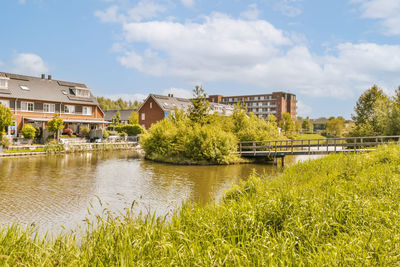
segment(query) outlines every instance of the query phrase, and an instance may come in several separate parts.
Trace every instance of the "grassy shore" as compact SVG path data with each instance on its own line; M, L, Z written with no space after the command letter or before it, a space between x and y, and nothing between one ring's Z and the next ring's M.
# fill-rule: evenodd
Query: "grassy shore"
M359 155L331 155L321 159L301 163L288 168L279 176L269 180L263 180L254 175L247 181L230 189L219 204L194 205L187 201L169 220L147 216L135 219L128 211L125 217L103 219L98 217L98 226L89 225L89 230L80 241L72 234L63 235L50 241L39 238L34 230L22 230L16 226L0 229L0 264L14 266L23 264L31 266L54 265L66 266L87 265L100 266L139 265L161 266L168 265L191 266L230 266L279 265L312 266L335 265L349 266L379 265L400 265L400 146L382 146L378 151Z

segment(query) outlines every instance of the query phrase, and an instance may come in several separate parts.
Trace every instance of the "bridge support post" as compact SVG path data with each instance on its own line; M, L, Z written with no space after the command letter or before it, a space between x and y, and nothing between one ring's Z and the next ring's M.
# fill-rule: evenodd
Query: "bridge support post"
M284 155L281 159L282 167L283 168L285 164L285 159Z

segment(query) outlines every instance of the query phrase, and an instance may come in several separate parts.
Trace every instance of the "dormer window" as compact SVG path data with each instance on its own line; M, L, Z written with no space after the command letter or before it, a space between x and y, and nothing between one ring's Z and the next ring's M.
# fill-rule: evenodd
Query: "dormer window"
M91 96L90 91L90 89L89 88L77 87L72 87L74 88L70 88L70 94L73 95L80 97L84 97L89 98Z
M7 77L0 77L0 89L8 89L8 82L9 78Z

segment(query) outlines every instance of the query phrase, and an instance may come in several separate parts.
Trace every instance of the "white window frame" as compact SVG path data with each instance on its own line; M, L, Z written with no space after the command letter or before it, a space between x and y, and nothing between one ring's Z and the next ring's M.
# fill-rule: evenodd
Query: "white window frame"
M2 99L0 99L0 104L7 106L5 107L10 107L10 100Z
M76 96L81 97L89 98L91 96L90 94L90 90L89 88L77 87L73 87L75 88L71 88L75 94Z
M152 102L150 102L150 109L152 109Z
M55 104L45 103L43 105L43 112L46 113L55 113ZM47 110L46 112L46 108L47 106Z
M75 106L73 105L64 105L64 114L74 114L75 112Z
M34 112L34 102L31 102L21 101L21 111L28 112ZM32 109L31 111L29 107L30 107L31 105ZM24 104L26 105L24 108Z
M85 115L92 115L92 107L90 106L83 106L82 109L82 114Z
M145 119L145 113L141 113L141 120L144 121Z

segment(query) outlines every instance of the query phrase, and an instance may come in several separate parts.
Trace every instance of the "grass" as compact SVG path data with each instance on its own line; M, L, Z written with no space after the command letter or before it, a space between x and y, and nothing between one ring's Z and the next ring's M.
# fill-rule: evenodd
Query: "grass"
M45 148L37 148L33 149L15 149L7 150L3 150L3 153L22 153L39 152L44 152L46 151Z
M299 134L296 139L296 140L300 140L315 139L325 139L327 138L319 134Z
M225 195L219 204L199 205L186 202L169 220L148 215L136 217L128 210L126 216L102 218L98 215L96 224L89 222L88 229L81 240L77 240L74 234L61 235L49 241L38 237L36 231L15 226L0 229L0 265L58 266L125 266L129 265L148 266L176 265L181 266L245 266L264 265L283 266L366 265L389 266L400 265L400 146L381 146L377 151L366 154L334 154L318 160L304 162L288 168L280 176L265 181L253 174L248 181L232 187Z

